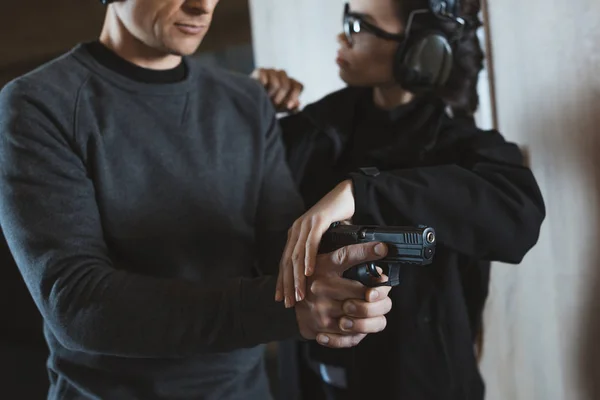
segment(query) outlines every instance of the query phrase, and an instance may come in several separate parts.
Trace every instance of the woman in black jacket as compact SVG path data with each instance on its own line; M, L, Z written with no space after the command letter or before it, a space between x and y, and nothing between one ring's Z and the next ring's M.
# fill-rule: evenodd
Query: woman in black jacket
M437 231L437 250L433 264L426 267L403 266L400 285L391 290L393 304L385 331L368 337L354 349L332 350L313 342L295 344L294 352L286 352L286 366L299 365L303 399L381 398L406 400L449 399L482 399L485 395L473 344L481 321L481 313L487 293L490 261L518 263L536 242L545 213L544 203L532 172L524 164L518 146L507 142L499 132L478 130L472 117L478 105L477 80L484 59L477 37L479 1L379 0L351 0L344 13L344 33L339 35L340 48L337 61L342 79L349 85L281 121L289 163L309 210L293 225L282 261L277 297L291 307L305 295L304 274L310 275L320 237L332 222L351 219L354 224L383 225L430 225ZM254 74L269 90L276 106L295 107L299 86L281 71L259 70ZM284 398L294 398L289 367L284 373ZM339 324L352 322L351 309ZM290 361L297 356L298 365Z

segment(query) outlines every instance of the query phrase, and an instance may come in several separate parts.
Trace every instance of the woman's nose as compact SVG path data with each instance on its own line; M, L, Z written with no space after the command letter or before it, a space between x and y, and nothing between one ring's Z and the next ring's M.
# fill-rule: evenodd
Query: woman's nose
M342 32L337 35L337 42L344 47L349 48L351 47L351 45L348 40L346 36L343 32Z

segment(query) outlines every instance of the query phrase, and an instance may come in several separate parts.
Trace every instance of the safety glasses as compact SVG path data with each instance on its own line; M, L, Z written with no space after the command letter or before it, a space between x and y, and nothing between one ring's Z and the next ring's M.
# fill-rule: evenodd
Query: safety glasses
M394 34L387 32L368 22L359 14L351 12L349 3L345 4L343 20L343 24L344 32L349 44L353 46L353 35L364 31L372 34L377 37L398 42L403 42L409 36L412 31L415 18L420 15L428 14L432 14L436 17L442 20L450 21L456 24L456 28L452 40L454 40L461 36L466 24L465 20L449 13L446 9L446 3L442 1L437 9L433 12L427 9L419 9L415 10L410 13L405 31L405 34Z
M343 22L344 33L348 42L351 46L354 44L353 35L363 32L368 32L379 38L400 42L404 40L405 36L400 34L394 34L387 32L364 20L361 15L350 12L350 8L349 3L345 3Z

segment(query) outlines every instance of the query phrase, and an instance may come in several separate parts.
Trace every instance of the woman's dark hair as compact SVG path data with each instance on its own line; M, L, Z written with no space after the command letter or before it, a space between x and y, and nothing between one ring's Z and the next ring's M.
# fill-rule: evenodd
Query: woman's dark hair
M481 25L478 15L481 7L481 0L461 0L460 15L467 23L466 27L454 47L454 65L448 81L444 87L439 90L438 95L452 110L454 115L458 117L465 116L469 117L473 115L479 106L479 99L477 88L479 73L483 68L484 54L477 35L477 30ZM417 9L427 9L429 0L397 0L402 21L406 23L411 12ZM436 26L440 28L451 36L455 30L455 23L443 24L436 22Z

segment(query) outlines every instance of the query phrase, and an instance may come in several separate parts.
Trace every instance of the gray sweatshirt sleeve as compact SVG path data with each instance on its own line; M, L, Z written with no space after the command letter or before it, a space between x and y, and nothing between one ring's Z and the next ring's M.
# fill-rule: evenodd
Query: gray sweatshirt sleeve
M277 275L279 271L278 267L281 256L287 240L287 232L297 218L301 216L304 209L304 205L293 180L286 158L285 149L283 144L280 125L275 116L275 111L270 103L264 107L265 119L271 121L268 131L266 148L265 167L260 193L259 206L257 213L257 236L260 253L260 268L263 273Z
M53 335L68 349L100 354L130 357L180 357L207 352L232 350L299 335L295 311L273 301L276 277L269 276L252 279L232 279L217 287L208 288L200 283L179 279L163 279L130 273L114 265L105 242L94 187L83 162L58 119L43 102L27 96L12 85L0 92L0 223L15 259L36 304ZM276 130L269 132L276 153L280 152ZM277 167L280 163L281 154L274 154L270 165ZM267 200L269 182L264 183Z

